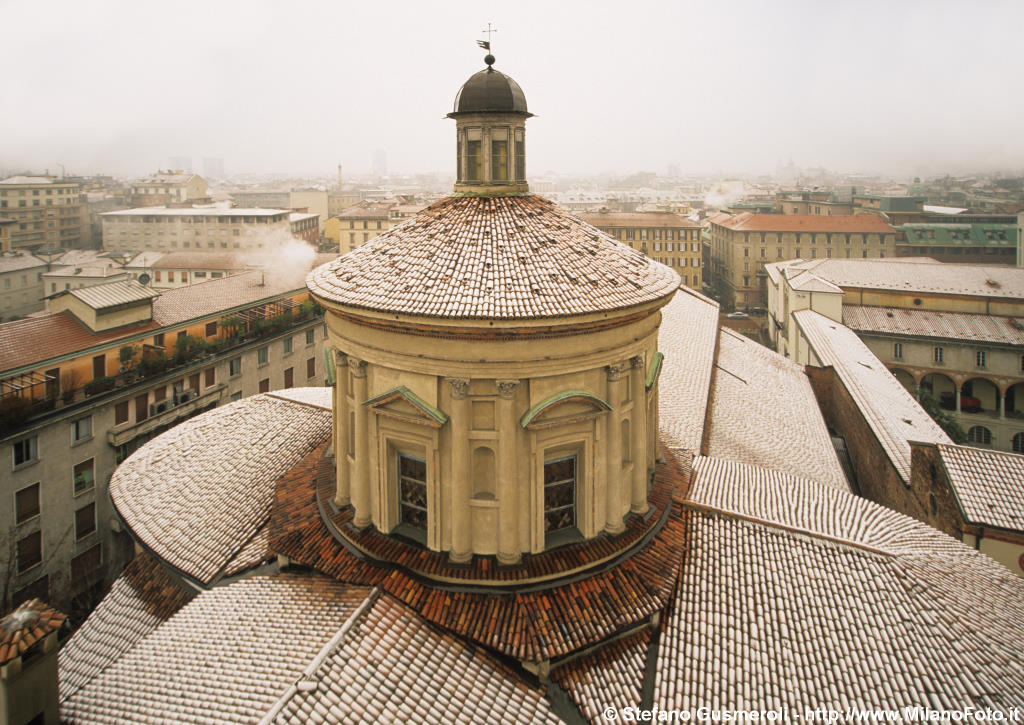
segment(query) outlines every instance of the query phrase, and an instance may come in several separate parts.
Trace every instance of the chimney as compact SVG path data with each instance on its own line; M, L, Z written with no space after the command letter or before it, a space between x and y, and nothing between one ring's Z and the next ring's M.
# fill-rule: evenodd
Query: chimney
M58 658L58 632L67 617L36 598L23 603L0 621L0 722L4 725L26 725L30 723L59 724Z

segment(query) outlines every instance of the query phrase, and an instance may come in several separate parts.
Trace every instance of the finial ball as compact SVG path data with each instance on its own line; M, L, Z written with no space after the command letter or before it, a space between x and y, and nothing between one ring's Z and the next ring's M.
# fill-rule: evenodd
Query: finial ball
M495 62L495 57L491 54L489 53L485 56L484 61L488 66L492 66Z

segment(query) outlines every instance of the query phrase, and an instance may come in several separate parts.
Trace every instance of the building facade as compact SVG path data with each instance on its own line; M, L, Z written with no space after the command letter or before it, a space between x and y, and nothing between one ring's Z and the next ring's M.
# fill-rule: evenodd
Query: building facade
M680 214L657 212L637 212L633 213L600 211L596 212L579 212L577 216L613 238L641 251L646 255L672 268L679 274L683 284L698 291L703 288L703 263L701 225Z
M835 258L883 258L895 256L896 230L875 214L860 214L847 216L745 214L735 215L718 214L710 219L712 273L716 290L726 308L745 308L767 305L767 264L794 258L824 259Z
M0 339L18 341L17 347L6 347L0 379L0 463L5 469L1 494L12 504L0 508L5 608L31 597L46 597L70 612L85 612L133 554L130 541L119 536L105 488L115 467L146 441L198 413L260 392L325 383L325 364L321 354L325 336L322 320L307 303L308 294L301 288L263 282L258 272L251 272L158 294L130 281L71 291L59 297L53 314L0 325Z
M405 204L395 201L362 201L349 205L336 215L330 218L325 226L324 236L339 244L339 252L345 253L354 249L390 229L424 208L424 205Z
M16 317L20 317L42 309L44 292L43 276L49 267L45 261L24 252L14 252L0 253L0 321L9 320Z
M808 340L791 316L802 310L811 310L853 330L868 348L912 394L927 393L960 424L970 444L1024 454L1024 331L1017 319L1024 315L1024 269L1001 267L959 266L921 260L889 261L823 260L786 262L768 265L770 335L779 353L805 364L810 362Z
M13 219L15 223L10 226L10 248L33 250L44 248L70 249L82 246L87 239L88 219L83 197L78 183L65 183L50 177L15 176L0 181L0 216Z
M192 173L175 171L159 173L133 181L130 185L124 199L129 207L155 207L208 199L208 184L201 176Z
M109 251L172 251L176 250L265 252L294 238L291 211L276 209L233 209L200 207L196 208L154 208L122 210L103 214L103 248ZM309 223L304 217L296 223Z
M1013 224L981 223L961 223L951 220L945 223L909 223L898 227L899 236L896 243L896 256L911 256L926 257L943 262L954 263L990 265L996 264L1017 265L1017 226Z
M307 211L290 212L289 217L290 230L293 237L297 239L301 239L307 242L311 245L316 245L320 239L320 231L321 217L319 214Z

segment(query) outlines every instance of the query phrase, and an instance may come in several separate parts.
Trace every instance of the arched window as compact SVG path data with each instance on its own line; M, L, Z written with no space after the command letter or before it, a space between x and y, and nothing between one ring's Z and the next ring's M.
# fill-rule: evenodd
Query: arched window
M991 431L983 426L974 426L969 429L967 436L970 443L981 445L991 445Z
M1018 433L1012 437L1012 450L1017 453L1024 453L1024 433Z

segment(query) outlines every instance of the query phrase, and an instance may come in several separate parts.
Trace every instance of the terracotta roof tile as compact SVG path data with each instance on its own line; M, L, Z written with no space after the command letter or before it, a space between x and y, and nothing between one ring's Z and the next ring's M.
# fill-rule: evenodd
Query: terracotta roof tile
M202 584L210 584L266 522L270 512L276 480L330 435L332 417L328 411L263 394L241 400L181 423L134 453L115 472L108 486L117 511L136 537L167 563Z
M310 274L306 280L311 292L325 300L353 307L415 315L452 318L519 319L555 317L618 309L650 302L672 294L680 282L675 272L595 229L540 196L486 198L453 196L436 203L412 218Z
M953 490L967 522L974 524L987 525L1024 533L1024 456L1015 454L966 446L939 444L938 449Z
M163 255L151 265L153 269L202 269L225 270L241 270L245 268L245 262L239 255L204 252L171 252Z
M299 676L370 592L367 588L347 586L320 576L305 574L282 574L252 577L201 593L62 703L61 721L76 723L115 722L257 722Z
M285 721L310 723L385 722L400 723L557 723L562 722L552 711L541 687L528 684L521 676L490 655L446 633L440 632L390 597L381 596L364 612L316 670L300 680L308 686L288 698L280 714Z
M666 212L578 212L574 214L589 224L598 227L624 226L645 227L661 227L697 229L701 228L701 224L690 219L684 215Z
M302 289L302 276L305 270L285 270L280 273L250 271L163 291L153 302L153 320L161 326L167 326L223 311Z
M812 479L846 491L850 488L836 454L814 393L802 367L738 333L721 329L717 366L711 396L711 408L706 436L706 453L713 456L749 463Z
M343 581L379 587L434 624L496 652L516 658L537 662L562 656L642 622L665 606L673 585L674 570L683 552L680 544L683 534L677 503L666 509L664 524L647 545L613 567L601 569L567 582L554 581L537 590L514 588L506 594L488 587L475 592L436 586L397 567L379 566L355 555L331 534L320 519L314 481L316 464L312 453L290 474L281 479L271 523L271 548L292 560ZM671 452L666 463L658 467L655 489L680 491L685 485ZM331 465L322 465L322 499L333 492L330 480ZM555 560L551 563L556 570L565 565ZM420 556L432 554L419 549Z
M628 707L638 707L642 700L642 693L651 633L649 628L611 642L590 653L553 670L552 677L574 702L584 716L592 723L608 722L604 715L607 708L613 707L620 711Z
M792 262L774 263L778 268L789 268L791 277L799 270L811 271L815 276L842 288L884 289L907 293L913 292L1018 299L1024 299L1024 268L943 263L928 259L901 258L891 259L848 259L834 258Z
M183 606L192 598L194 592L182 590L167 574L155 558L145 552L137 555L127 566L100 603L62 648L59 657L60 679L60 697L62 701L70 697L118 660Z
M745 212L731 216L725 217L718 215L710 220L715 224L738 231L793 232L822 233L872 233L895 234L895 229L877 215L868 213L863 214L830 216L822 215L805 215L765 214Z
M0 370L7 371L83 350L135 334L156 329L160 326L150 320L102 332L93 332L70 313L66 312L29 318L0 324Z
M49 634L58 630L64 623L67 616L37 599L24 602L0 620L0 665L4 665L23 654L30 648Z
M657 347L665 355L659 384L659 428L667 446L700 453L706 410L716 349L719 307L714 301L682 287L670 303L663 308Z
M947 444L953 442L885 366L849 328L811 310L800 310L791 315L804 335L811 350L822 366L832 366L853 399L904 482L909 486L911 466L909 440Z
M1024 346L1024 325L1011 317L978 314L912 309L844 305L842 313L844 325L857 332L932 338L957 341L974 341L998 344Z
M660 641L653 702L657 707L691 709L709 704L755 709L822 707L831 709L924 706L947 710L967 705L1003 707L1024 704L1024 581L983 555L928 526L866 500L810 482L797 483L756 467L698 462L692 504L686 506L687 546L676 598L666 617Z

